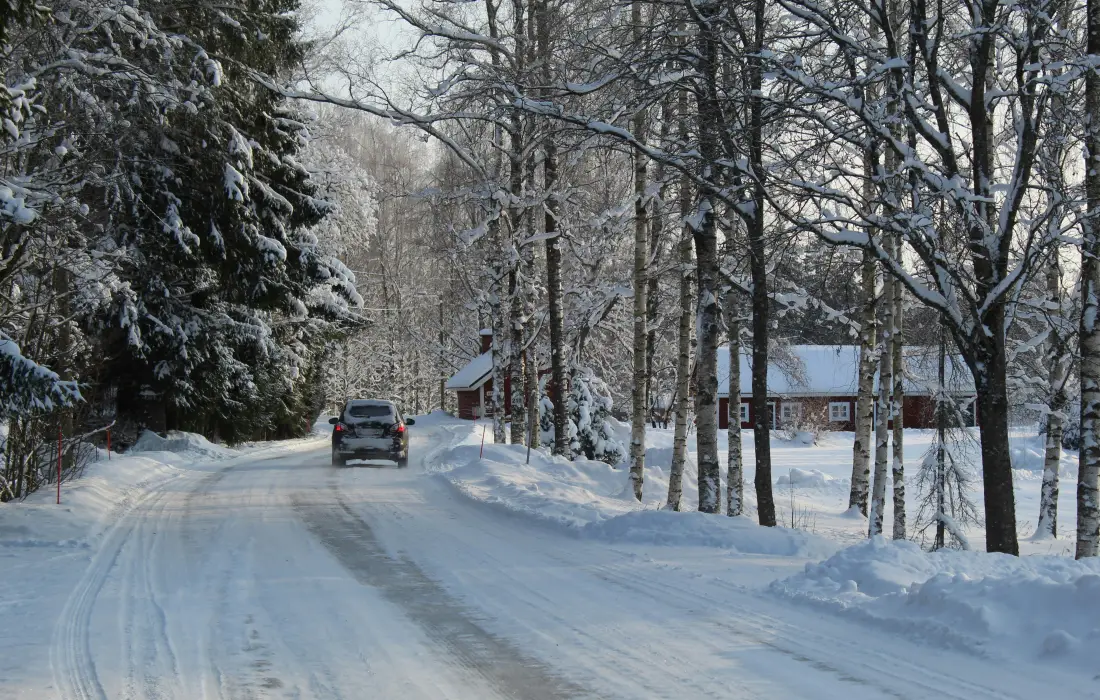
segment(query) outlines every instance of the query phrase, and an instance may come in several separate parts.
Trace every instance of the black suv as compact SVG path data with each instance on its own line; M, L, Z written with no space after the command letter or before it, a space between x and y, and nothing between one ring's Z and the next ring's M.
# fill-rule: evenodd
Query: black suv
M344 467L349 459L383 459L395 461L399 467L406 467L408 462L408 427L416 422L412 419L405 420L391 401L358 399L349 401L344 407L340 415L329 420L335 426L332 435L332 465Z

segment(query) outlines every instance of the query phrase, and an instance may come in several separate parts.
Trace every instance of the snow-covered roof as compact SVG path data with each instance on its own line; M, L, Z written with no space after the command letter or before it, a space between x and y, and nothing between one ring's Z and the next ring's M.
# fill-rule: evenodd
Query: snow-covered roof
M854 396L857 392L859 357L859 347L854 345L831 346L827 345L794 345L785 349L790 361L780 362L774 356L768 371L769 395L815 396ZM905 390L907 394L929 394L937 382L937 348L922 346L906 346L903 350L905 361ZM974 391L973 382L965 366L956 355L948 360L946 378L949 391L969 393ZM728 346L722 345L718 352L718 392L720 396L728 396L729 359ZM751 395L751 357L749 348L743 348L740 360L740 390L743 396Z
M450 378L445 384L445 388L454 390L465 389L476 389L486 382L490 378L492 371L492 352L485 352L474 359Z

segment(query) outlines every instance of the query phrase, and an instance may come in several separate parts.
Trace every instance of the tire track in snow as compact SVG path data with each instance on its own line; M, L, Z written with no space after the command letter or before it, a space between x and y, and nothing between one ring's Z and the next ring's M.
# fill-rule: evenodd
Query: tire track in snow
M161 600L164 594L157 586L158 567L162 564L159 548L161 541L159 537L166 528L167 493L132 516L140 522L122 556L127 560L125 575L121 576L123 613L129 633L126 638L127 653L125 659L127 684L123 698L145 698L156 700L177 696L171 689L179 686L179 662L168 630L168 617Z
M542 663L526 655L508 641L487 631L435 581L427 577L416 565L406 558L392 558L387 554L367 523L352 510L338 493L335 482L330 480L330 490L337 505L309 503L301 497L292 498L293 506L308 529L360 583L370 586L403 611L408 618L442 646L463 666L475 672L506 697L518 700L543 700L596 697L592 693L558 676Z
M125 546L133 534L138 521L137 514L153 505L166 495L162 488L147 492L133 500L128 499L118 507L119 517L103 538L88 567L66 602L54 631L50 652L50 660L55 682L62 697L80 700L107 700L93 660L89 633L91 616L97 599L110 573L117 563ZM174 476L164 480L165 484L179 477Z

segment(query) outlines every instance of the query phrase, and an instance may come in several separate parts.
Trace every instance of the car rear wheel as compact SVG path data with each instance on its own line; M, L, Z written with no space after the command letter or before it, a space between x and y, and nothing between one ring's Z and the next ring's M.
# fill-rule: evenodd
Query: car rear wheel
M338 454L334 451L332 454L332 466L346 466L346 459Z
M402 456L398 456L396 460L397 466L400 468L404 468L408 466L408 454L406 453Z

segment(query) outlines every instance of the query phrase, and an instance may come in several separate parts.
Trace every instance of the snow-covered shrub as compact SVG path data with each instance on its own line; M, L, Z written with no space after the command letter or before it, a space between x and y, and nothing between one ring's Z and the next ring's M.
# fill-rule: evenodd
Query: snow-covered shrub
M613 399L605 382L584 369L574 373L567 405L568 414L576 432L576 437L570 443L576 457L582 454L589 459L599 460L615 466L626 459L626 451L621 442L616 439L609 422L613 405Z
M539 418L540 444L553 447L555 438L555 430L553 418L554 405L547 395L542 395L539 404Z

